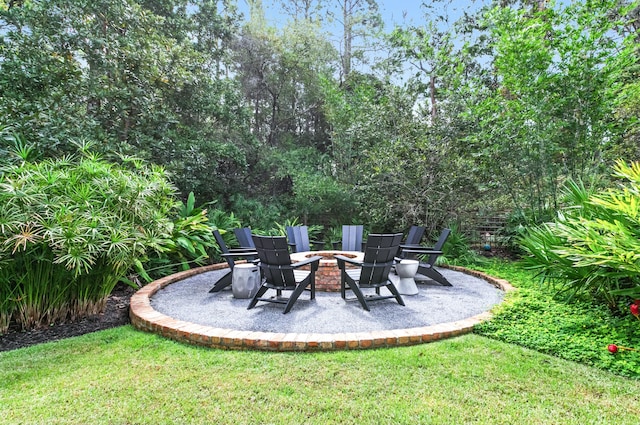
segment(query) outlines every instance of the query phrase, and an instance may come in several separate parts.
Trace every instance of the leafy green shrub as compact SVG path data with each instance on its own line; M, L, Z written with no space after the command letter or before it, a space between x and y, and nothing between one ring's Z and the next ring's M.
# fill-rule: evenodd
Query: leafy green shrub
M275 233L280 236L287 236L286 229L286 228L290 226L292 227L299 226L301 225L299 219L297 217L290 219L286 219L283 223L275 222L275 228L273 229L274 233Z
M209 220L210 225L218 229L222 232L223 230L228 231L232 229L241 227L241 221L232 213L228 213L225 211L218 209L213 209L208 212Z
M335 224L330 227L325 233L325 239L330 249L334 249L334 244L339 247L339 245L342 239L342 226Z
M621 296L640 298L640 163L627 164L620 160L614 168L614 176L620 179L619 186L593 194L579 183L571 182L565 191L570 205L562 210L555 221L531 229L520 242L527 255L526 262L529 268L536 271L542 280L556 284L562 290L572 294L585 293L605 302L612 308L624 300Z
M522 250L520 244L520 239L525 235L528 229L552 220L555 214L552 209L548 208L537 211L529 209L517 209L508 214L505 226L498 230L497 235L503 247L513 254L522 254Z
M217 245L213 236L213 228L210 224L206 209L195 207L195 197L192 191L188 196L186 203L177 203L177 214L173 218L169 229L171 233L169 238L163 240L151 254L145 259L144 263L137 264L137 272L147 283L159 278L183 270L188 270L193 265L203 265L209 262L210 252L214 250Z
M279 201L275 200L271 204L266 204L258 200L248 198L243 195L238 193L231 196L231 204L229 210L234 212L238 218L245 226L249 226L253 229L268 229L272 227L274 222L278 221L283 215L283 206Z
M0 185L0 284L7 283L14 303L14 319L25 329L46 325L69 318L75 319L100 312L113 288L132 266L141 262L151 250L164 251L172 242L172 221L168 218L175 207L174 187L167 180L164 170L158 167L145 165L135 158L124 158L121 165L106 162L99 157L85 152L83 156L44 160L36 163L26 161L4 167Z
M227 246L232 247L238 246L237 241L232 231L232 229L241 227L241 221L232 213L228 213L219 209L213 209L208 212L209 222L213 229L218 229ZM210 258L217 262L225 262L220 255L221 253L220 249L216 243L210 251Z

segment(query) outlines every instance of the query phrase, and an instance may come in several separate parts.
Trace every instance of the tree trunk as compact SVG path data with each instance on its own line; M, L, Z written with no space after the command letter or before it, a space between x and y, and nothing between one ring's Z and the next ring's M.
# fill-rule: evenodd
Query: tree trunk
M344 0L343 9L343 20L344 30L343 37L344 49L342 61L343 71L343 79L347 80L349 73L350 75L351 65L352 41L352 27L351 14L349 10L348 4L348 0Z
M433 75L431 75L430 80L430 93L431 107L431 111L432 119L435 120L437 115L436 101L435 90L435 83L436 77Z

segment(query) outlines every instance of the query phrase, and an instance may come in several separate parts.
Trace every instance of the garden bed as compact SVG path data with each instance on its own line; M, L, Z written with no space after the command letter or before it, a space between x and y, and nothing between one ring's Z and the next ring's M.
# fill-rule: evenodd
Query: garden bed
M53 341L119 326L129 323L129 304L130 298L135 291L130 287L122 284L118 284L108 299L104 313L84 319L77 322L54 325L44 329L40 329L26 332L21 331L16 325L11 326L8 334L0 336L0 351L7 351L47 342Z

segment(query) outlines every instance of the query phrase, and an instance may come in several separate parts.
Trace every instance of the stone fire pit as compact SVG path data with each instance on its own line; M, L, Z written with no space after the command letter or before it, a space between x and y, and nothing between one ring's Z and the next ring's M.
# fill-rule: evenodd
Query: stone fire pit
M290 255L292 262L298 262L314 256L320 256L324 258L319 261L319 267L315 275L316 291L335 292L340 291L340 272L334 255L340 255L362 261L364 257L364 252L330 250L328 251L313 251L294 253Z

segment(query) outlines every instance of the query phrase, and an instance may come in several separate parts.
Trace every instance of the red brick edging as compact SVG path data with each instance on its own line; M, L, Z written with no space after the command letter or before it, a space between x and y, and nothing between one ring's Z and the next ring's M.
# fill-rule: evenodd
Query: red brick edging
M411 345L430 342L460 335L471 332L478 323L488 320L492 315L488 311L472 317L454 322L414 328L351 333L280 333L258 332L219 328L201 325L172 318L154 310L150 303L151 296L167 285L201 273L226 268L227 263L222 263L189 270L171 275L148 284L133 295L130 302L130 317L132 325L141 330L156 333L174 340L204 346L226 349L250 349L276 351L310 351L356 349L362 349ZM495 278L480 272L459 267L450 267L451 269L478 277L506 292L515 289L505 280Z

